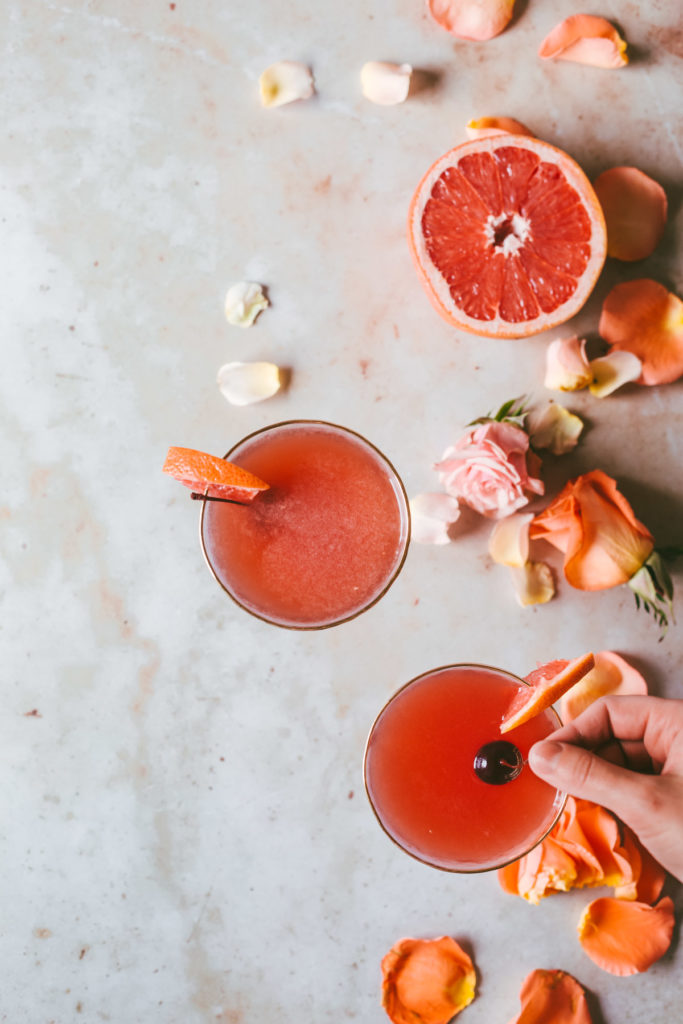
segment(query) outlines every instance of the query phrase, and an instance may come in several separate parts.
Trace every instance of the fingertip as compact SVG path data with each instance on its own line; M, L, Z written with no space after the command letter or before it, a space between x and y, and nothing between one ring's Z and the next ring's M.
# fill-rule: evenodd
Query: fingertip
M536 774L543 775L552 773L562 752L563 748L560 743L551 740L549 741L541 741L535 744L531 747L528 757L530 767Z

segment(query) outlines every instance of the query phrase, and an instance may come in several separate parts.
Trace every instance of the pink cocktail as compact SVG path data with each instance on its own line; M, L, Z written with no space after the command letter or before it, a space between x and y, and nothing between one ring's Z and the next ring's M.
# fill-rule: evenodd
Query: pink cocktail
M388 460L369 442L350 430L324 422L300 420L281 423L256 432L239 442L225 457L271 485L248 506L205 502L200 521L201 542L209 566L219 583L236 602L255 615L277 625L303 629L324 628L350 619L376 602L396 578L405 559L409 537L409 509L403 484Z
M504 671L477 665L453 665L427 672L408 683L393 696L377 717L368 740L365 757L365 784L371 804L383 829L404 851L437 868L468 873L499 867L523 855L549 833L563 806L565 796L535 776L526 763L530 747L560 725L557 715L551 708L501 737L499 727L514 695L528 684Z

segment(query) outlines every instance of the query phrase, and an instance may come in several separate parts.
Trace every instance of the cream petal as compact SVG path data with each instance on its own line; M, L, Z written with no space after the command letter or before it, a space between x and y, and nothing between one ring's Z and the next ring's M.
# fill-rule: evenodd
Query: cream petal
M460 517L460 511L457 499L447 494L439 492L417 494L409 503L411 516L411 540L423 544L444 545L450 543L449 528Z
M557 403L550 401L546 406L532 409L527 413L526 425L532 445L536 448L547 449L556 455L564 454L576 447L580 435L583 429L583 423L581 419Z
M516 513L499 521L494 528L489 539L488 549L491 557L496 563L514 567L522 567L528 562L529 548L529 524L534 517L534 513Z
M277 62L269 66L261 75L259 79L261 102L264 107L275 107L295 101L309 98L314 92L314 85L312 72L307 66L299 62L285 60Z
M249 363L234 362L223 365L218 371L217 382L222 395L233 405L244 406L262 401L273 396L280 388L280 371L276 365L268 362L255 362Z
M513 583L518 603L523 607L546 603L552 599L555 593L555 586L553 574L549 565L541 562L528 562L522 567L511 568Z
M544 383L546 388L553 390L570 391L579 390L588 386L593 379L585 351L587 341L574 336L567 338L557 339L551 342L546 352L546 371Z
M379 105L396 105L406 100L409 91L412 72L411 64L400 64L372 61L364 64L361 70L361 84L363 95L372 102Z
M640 359L631 352L615 350L604 356L591 360L590 365L593 375L593 381L590 385L590 390L593 395L600 398L605 397L623 385L638 380L642 371L642 364Z
M225 300L225 314L227 321L231 324L246 328L252 325L259 313L267 307L269 303L260 284L252 282L241 281L233 285L228 289Z

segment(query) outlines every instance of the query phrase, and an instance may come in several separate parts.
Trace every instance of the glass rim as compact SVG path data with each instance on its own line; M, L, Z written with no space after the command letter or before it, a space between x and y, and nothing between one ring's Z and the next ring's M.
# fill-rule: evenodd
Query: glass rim
M504 676L526 687L532 686L526 680L505 669L473 662L464 662L443 665L423 672L401 685L385 702L375 717L369 731L365 744L363 759L363 779L366 796L372 811L383 832L404 853L426 866L451 874L480 874L500 869L518 860L529 853L548 836L557 823L565 807L568 794L556 788L559 799L557 811L550 824L541 835L520 854L487 867L465 868L455 868L433 863L432 861L409 850L387 830L374 804L368 788L367 769L367 761L370 742L377 723L389 705L405 690L427 676L432 676L451 669L481 669ZM560 717L552 704L546 711L550 711L555 718L559 728L562 724Z
M378 603L397 579L405 563L410 545L411 529L411 516L407 491L400 475L391 461L378 447L357 431L330 421L304 418L284 420L256 429L243 437L231 447L223 458L227 460L235 451L247 442L260 435L277 429L298 426L325 427L352 436L368 447L388 468L398 486L396 493L402 527L402 547L400 556L383 586L369 601L349 614L321 624L303 624L280 622L247 606L225 585L216 572L209 556L204 537L204 519L208 502L202 502L199 519L199 538L203 557L214 579L237 606L259 620L280 628L298 631L314 631L331 628L353 620ZM208 486L203 493L208 494Z

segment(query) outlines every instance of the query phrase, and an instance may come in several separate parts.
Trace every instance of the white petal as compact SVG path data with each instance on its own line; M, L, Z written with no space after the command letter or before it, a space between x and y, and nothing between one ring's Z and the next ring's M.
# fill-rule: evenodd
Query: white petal
M522 607L545 603L551 600L555 593L555 585L551 568L546 563L538 562L527 562L523 567L511 569L517 600Z
M266 308L269 304L260 284L242 281L231 286L227 292L225 302L225 313L227 321L231 324L243 327L250 327L260 312Z
M571 391L585 388L590 384L593 378L585 352L586 340L575 337L556 339L549 346L546 353L546 373L544 383L546 387L552 390Z
M243 406L265 400L275 394L280 389L280 377L279 368L274 364L267 362L256 362L250 363L234 362L223 365L219 370L217 380L220 391L232 405Z
M451 539L448 534L449 526L459 518L460 512L457 500L451 496L440 492L419 494L410 500L411 524L411 540L418 543L427 544L443 545L449 543Z
M489 540L489 554L495 562L513 567L522 567L527 563L529 551L529 524L534 517L533 513L516 513L498 522L494 528Z
M634 381L640 377L642 369L642 364L639 358L631 352L615 350L607 355L595 359L590 362L590 367L593 374L593 382L590 386L591 393L597 397L605 397L626 383Z
M405 101L408 95L412 71L411 65L372 61L365 64L361 70L361 85L364 96L374 103L381 105L394 105Z
M279 61L268 67L261 75L259 79L261 102L264 107L275 107L297 100L308 99L314 92L313 76L309 68L300 62L290 61Z
M574 448L583 429L583 423L581 419L557 403L550 401L545 407L532 409L527 413L526 424L532 445L536 448L546 448L556 455L564 454Z

